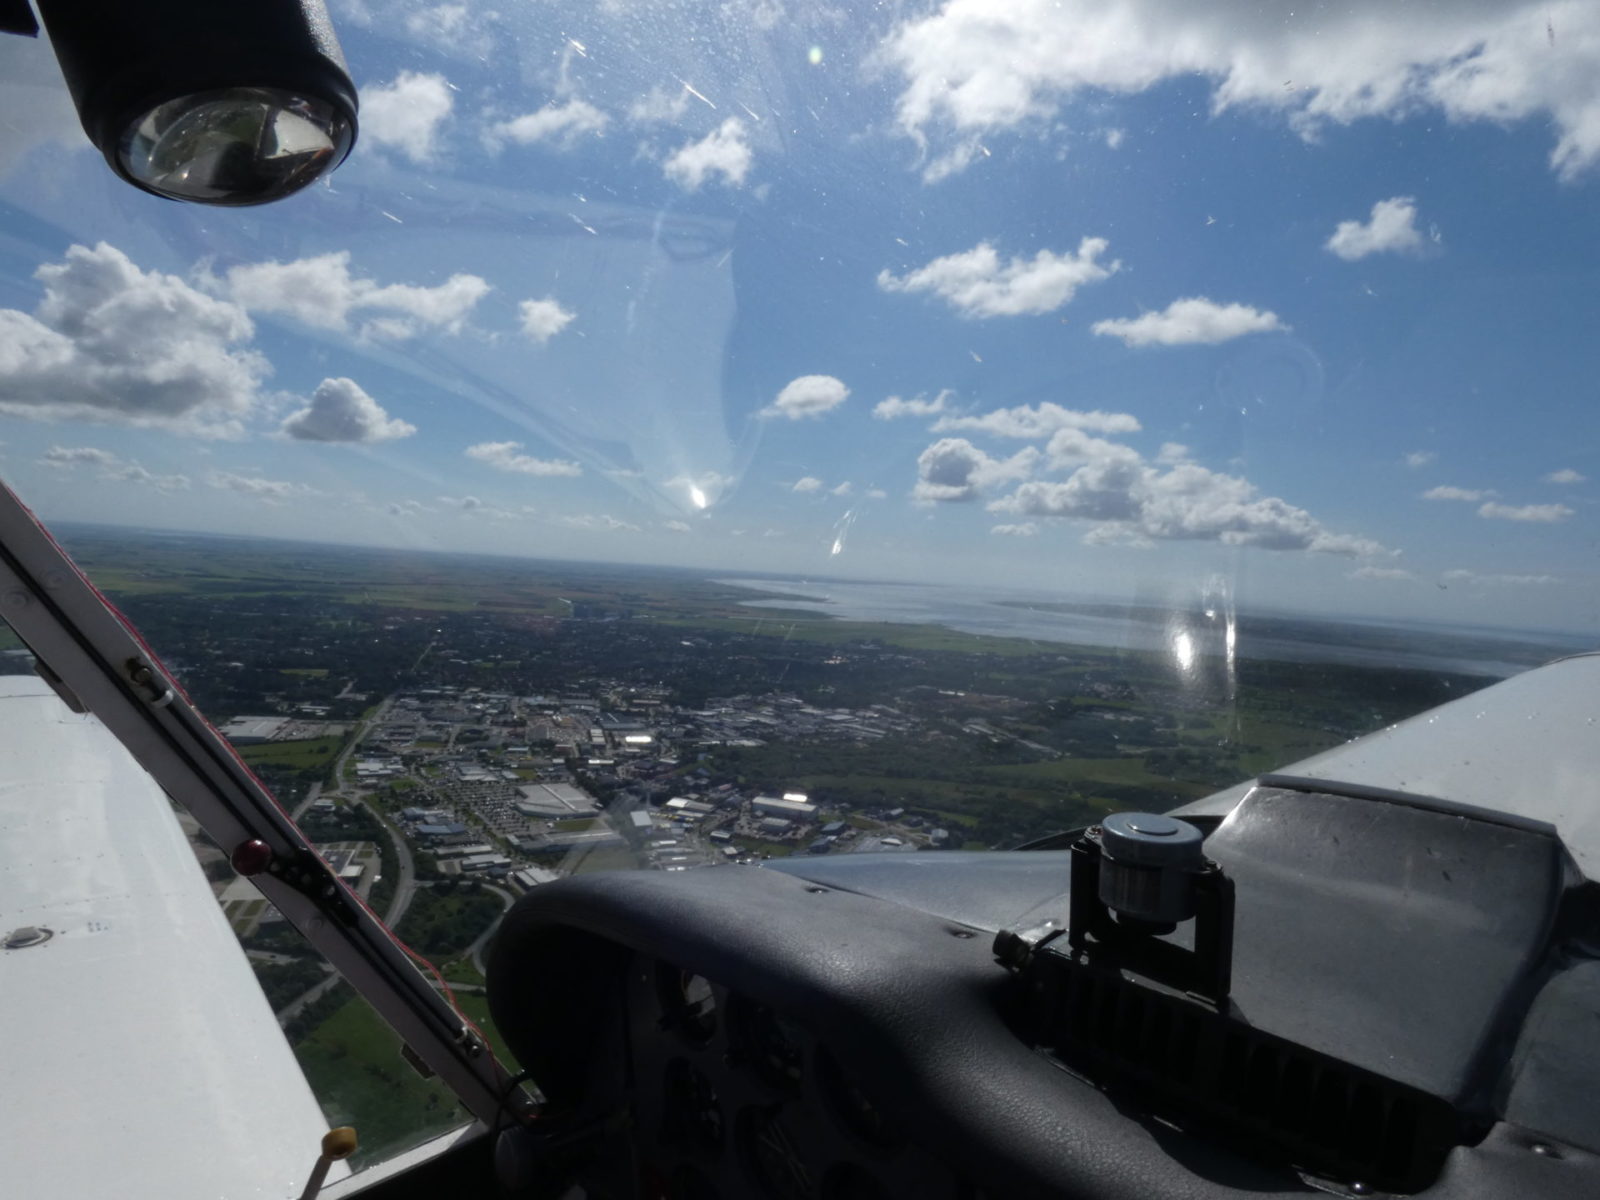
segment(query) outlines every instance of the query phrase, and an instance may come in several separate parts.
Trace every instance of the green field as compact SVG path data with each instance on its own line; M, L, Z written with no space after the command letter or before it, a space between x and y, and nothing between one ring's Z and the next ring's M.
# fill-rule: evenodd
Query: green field
M791 856L800 847L792 843L784 843L749 837L735 836L731 841L743 850L751 853L762 854L775 858Z
M381 1160L470 1119L447 1087L437 1080L424 1080L400 1055L400 1040L365 1001L354 995L344 983L332 995L348 998L293 1048L330 1125L351 1125L357 1130L361 1146L352 1163L356 1166Z
M908 650L1023 657L1049 650L1052 645L1031 640L965 633L940 626L881 622L857 622L840 620L808 611L788 614L777 620L772 610L753 610L740 606L735 608L736 615L686 614L666 618L666 622L687 628L751 635L758 634L782 640L831 645L871 642Z
M386 609L444 613L486 612L525 620L565 618L580 610L593 615L624 614L668 621L747 616L742 600L781 597L706 580L702 573L655 568L644 574L632 567L597 563L559 563L433 552L316 545L241 538L216 539L156 535L136 538L85 528L71 531L66 539L72 553L102 591L115 595L203 594L234 599L293 596L312 601Z
M503 911L504 902L498 894L484 890L465 892L453 889L445 890L448 885L441 884L431 888L418 888L395 933L418 953L430 959L437 959L461 953L489 928Z
M456 1006L480 1031L498 1060L509 1072L515 1073L518 1069L517 1061L510 1052L490 1018L487 997L481 992L455 992Z
M343 739L336 737L322 737L313 739L265 743L237 747L239 755L250 765L263 764L293 769L314 770L327 766L336 758L343 744Z

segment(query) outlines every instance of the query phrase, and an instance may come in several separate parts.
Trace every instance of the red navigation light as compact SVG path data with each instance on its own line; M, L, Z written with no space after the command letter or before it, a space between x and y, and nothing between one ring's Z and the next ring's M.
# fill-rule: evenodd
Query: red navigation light
M230 859L233 868L240 876L249 877L254 876L267 869L273 858L272 848L264 841L259 839L252 839L242 843L234 849Z

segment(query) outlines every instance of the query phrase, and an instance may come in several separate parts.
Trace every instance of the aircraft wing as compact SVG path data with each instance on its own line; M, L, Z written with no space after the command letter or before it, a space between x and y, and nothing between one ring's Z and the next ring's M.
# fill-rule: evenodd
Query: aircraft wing
M163 792L96 718L72 713L44 682L32 677L0 677L0 945L28 940L19 930L49 931L47 939L0 951L0 1159L6 1194L21 1197L115 1195L130 1200L179 1196L290 1197L303 1188L327 1125Z
M1438 799L1452 805L1508 814L1553 825L1586 879L1600 879L1600 709L1595 702L1600 679L1600 654L1582 654L1550 663L1284 768L1265 779L1293 779ZM1253 780L1174 811L1179 816L1226 815L1253 785Z

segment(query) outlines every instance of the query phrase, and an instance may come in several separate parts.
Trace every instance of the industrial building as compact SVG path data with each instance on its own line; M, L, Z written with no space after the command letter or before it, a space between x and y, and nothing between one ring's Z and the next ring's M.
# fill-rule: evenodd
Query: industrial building
M668 800L663 806L663 810L671 815L684 817L701 818L710 814L715 811L714 805L681 797L677 797Z
M272 716L240 716L226 723L219 731L235 746L259 744L269 742L279 737L292 722L292 718Z
M807 801L765 796L756 796L751 803L754 814L765 817L775 817L798 821L809 821L815 818L818 811L818 806Z
M516 810L524 816L562 819L596 815L600 809L594 797L580 787L566 783L534 783L518 787L519 798L515 803Z

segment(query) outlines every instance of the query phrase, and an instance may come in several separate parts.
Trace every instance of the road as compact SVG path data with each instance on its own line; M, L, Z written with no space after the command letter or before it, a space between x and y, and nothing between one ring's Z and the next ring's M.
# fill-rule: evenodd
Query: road
M300 961L300 956L291 955L256 949L246 949L245 954L251 959L274 965L284 965Z
M386 697L375 709L371 716L357 726L336 759L331 772L336 786L330 797L361 805L385 828L389 835L398 869L396 888L387 912L382 915L383 922L393 929L403 916L415 890L415 867L410 848L400 830L375 806L359 795L346 797L342 792L344 769L352 753L356 751L369 729L380 722L393 705L393 697ZM322 794L321 782L310 787L306 796L292 813L297 821Z
M294 808L291 814L292 819L298 823L309 809L320 797L323 786L321 780L310 785L305 796Z
M468 954L480 974L485 974L485 967L481 956L484 949L497 931L505 912L515 902L515 897L511 892L492 885L484 884L484 890L492 892L500 896L505 901L505 907L502 912L482 935L469 947Z
M400 830L376 807L360 796L341 798L363 807L384 827L392 843L398 875L394 894L382 919L391 930L398 925L411 901L416 887L414 860L409 846ZM340 754L333 768L335 781L341 781L343 769L350 755L359 745L367 730L384 716L392 705L392 698L385 698L367 721L358 727ZM340 979L336 972L330 978L308 990L277 1013L280 1025L287 1023L307 1005L324 995ZM293 815L297 820L320 795L322 785L318 783L309 788L307 796L296 808Z
M330 795L337 795L342 785L344 768L350 756L359 746L367 731L384 717L393 703L393 697L386 697L377 707L368 719L358 725L343 747L334 764L331 775L335 782L335 791ZM319 781L309 787L305 796L294 808L291 815L297 823L321 796L324 784Z
M385 829L394 849L398 872L395 891L387 911L383 916L384 923L392 929L398 925L410 903L416 887L414 859L410 847L401 831L376 807L363 798L357 797L352 802L362 805Z
M369 717L358 726L346 743L335 763L332 773L336 791L343 786L343 772L350 755L356 751L368 730L381 721L393 705L393 697L385 697Z
M327 977L321 982L302 994L283 1008L277 1011L276 1016L280 1027L285 1026L297 1016L308 1005L319 999L342 981L342 977L329 964L323 963L324 968L327 972Z

